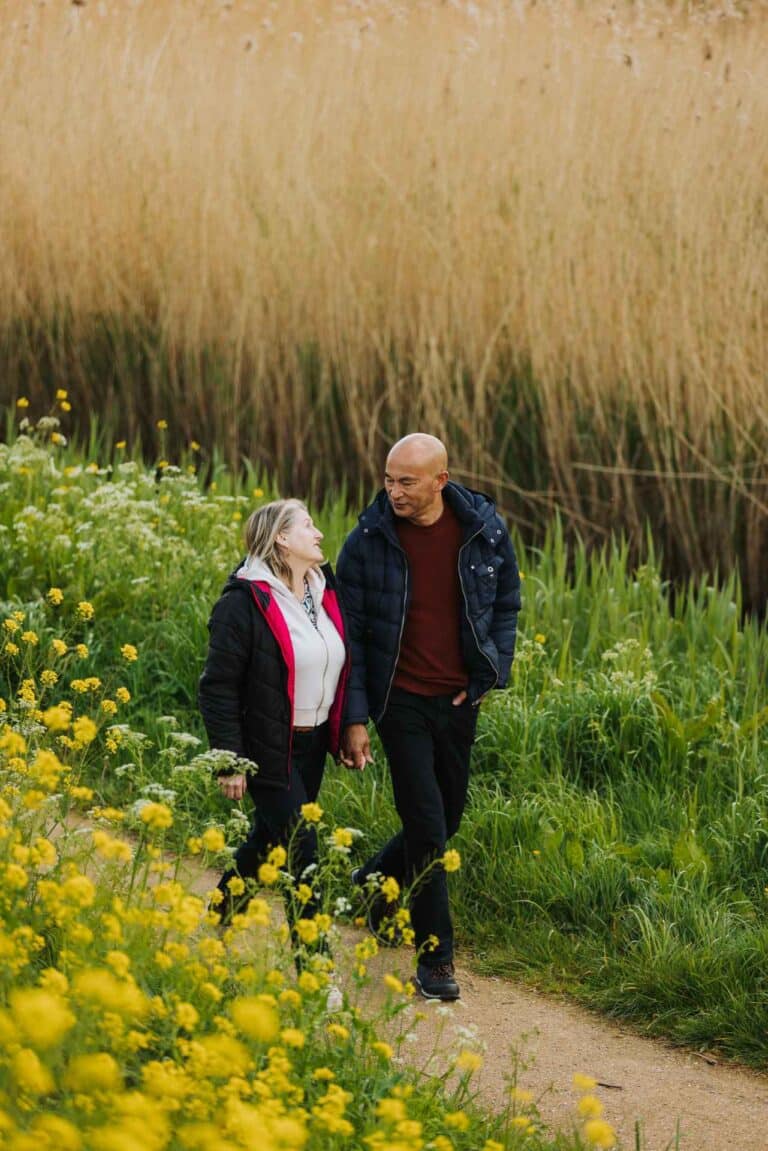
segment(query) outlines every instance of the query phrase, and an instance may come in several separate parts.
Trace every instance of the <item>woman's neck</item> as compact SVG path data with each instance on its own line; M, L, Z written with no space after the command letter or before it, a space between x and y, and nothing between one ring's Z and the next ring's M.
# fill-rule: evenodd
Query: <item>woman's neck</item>
M309 567L302 565L290 566L290 574L284 577L284 581L297 599L303 600L305 594L307 575Z

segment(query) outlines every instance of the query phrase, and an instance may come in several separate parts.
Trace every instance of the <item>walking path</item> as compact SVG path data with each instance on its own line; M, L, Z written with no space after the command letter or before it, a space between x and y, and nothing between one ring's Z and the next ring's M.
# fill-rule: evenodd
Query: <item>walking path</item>
M550 1129L572 1128L576 1098L571 1079L576 1071L594 1077L602 1085L595 1090L605 1105L605 1118L615 1127L626 1150L634 1149L636 1122L642 1122L643 1151L660 1151L674 1147L678 1122L680 1151L768 1151L768 1075L713 1061L656 1040L647 1039L565 1000L544 995L504 979L480 976L459 963L457 971L463 998L453 1006L417 1000L413 1007L427 1017L417 1026L412 1051L414 1064L421 1067L435 1048L438 1054L428 1070L442 1070L439 1057L466 1045L459 1029L470 1028L484 1046L484 1065L475 1078L481 1102L491 1109L502 1108L513 1068L513 1051L517 1049L527 1067L519 1074L518 1085L533 1091L541 1117ZM368 965L376 986L387 971L407 979L412 972L413 952L402 950L384 950ZM189 869L183 880L199 893L210 890L219 878L216 872ZM343 933L350 950L361 934L346 928Z

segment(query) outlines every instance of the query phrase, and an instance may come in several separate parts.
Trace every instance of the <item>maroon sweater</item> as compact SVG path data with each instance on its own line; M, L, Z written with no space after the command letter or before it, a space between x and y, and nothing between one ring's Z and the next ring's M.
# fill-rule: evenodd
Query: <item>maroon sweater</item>
M421 695L438 695L461 691L467 686L468 679L461 651L460 627L461 593L458 570L458 554L463 541L463 528L455 515L446 503L442 515L433 525L419 526L401 518L396 521L398 539L407 556L410 598L393 685Z

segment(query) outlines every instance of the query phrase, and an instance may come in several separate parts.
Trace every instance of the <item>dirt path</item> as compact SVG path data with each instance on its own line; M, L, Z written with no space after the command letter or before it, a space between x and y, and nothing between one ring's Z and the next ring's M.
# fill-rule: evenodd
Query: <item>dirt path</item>
M412 1060L419 1067L436 1045L438 1053L433 1069L439 1069L440 1053L465 1045L456 1029L471 1028L484 1046L484 1064L477 1076L480 1100L493 1109L502 1107L513 1063L512 1051L517 1048L528 1065L519 1078L520 1085L534 1092L541 1117L551 1129L572 1127L576 1094L571 1086L574 1072L590 1075L606 1086L595 1089L605 1106L605 1116L618 1132L626 1151L635 1147L635 1122L642 1121L644 1151L658 1151L675 1146L676 1125L679 1121L681 1151L768 1151L768 1076L730 1065L709 1063L696 1054L638 1036L567 1001L548 997L504 979L480 976L462 964L456 965L463 998L452 1006L418 1000L413 1007L427 1016L417 1027ZM387 971L407 979L412 971L413 953L405 950L384 950L369 964L375 987ZM218 877L214 872L192 869L184 880L199 893L212 889ZM350 928L342 931L350 946L362 936Z

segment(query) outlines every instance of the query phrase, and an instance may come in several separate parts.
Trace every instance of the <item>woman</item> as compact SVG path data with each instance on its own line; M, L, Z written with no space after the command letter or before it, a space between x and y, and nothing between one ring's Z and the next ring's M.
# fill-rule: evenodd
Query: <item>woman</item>
M211 746L236 753L256 766L255 772L218 775L218 784L225 797L240 801L248 790L256 808L251 831L218 885L223 897L215 909L226 923L238 906L228 886L232 877L253 878L272 847L290 845L289 867L297 885L317 857L316 827L299 819L301 805L317 800L327 752L338 755L343 697L349 668L344 628L331 566L323 563L322 536L301 500L287 499L272 502L251 513L245 528L247 558L227 582L209 620L210 646L199 686L199 703ZM301 907L301 917L312 918L319 908L315 896ZM292 899L288 900L289 921L296 917Z

